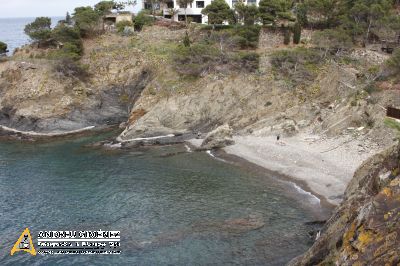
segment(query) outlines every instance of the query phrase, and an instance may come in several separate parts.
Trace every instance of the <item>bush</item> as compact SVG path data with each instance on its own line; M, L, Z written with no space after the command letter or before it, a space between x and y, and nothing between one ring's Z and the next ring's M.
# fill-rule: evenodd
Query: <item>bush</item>
M55 72L63 78L76 78L83 81L87 80L90 76L87 66L84 66L77 62L67 58L65 58L57 62L54 66L54 68Z
M117 23L116 26L118 32L121 33L124 31L125 27L132 27L135 25L130 21L121 21Z
M69 43L74 45L79 49L78 54L81 55L83 48L83 46L81 38L79 29L74 27L70 27L63 24L59 24L52 32L52 37L63 44L65 44Z
M328 30L320 31L314 34L312 41L313 41L314 45L320 48L325 49L326 52L331 51L335 52L336 53L341 50L343 50L351 47L352 45L351 37L343 30L339 29L326 29Z
M233 58L234 63L235 62L234 66L239 70L244 71L253 72L259 69L260 56L258 53L254 52L240 52L236 54L235 54Z
M7 44L3 42L0 41L0 54L4 54L7 53L8 49L7 51Z
M390 58L386 61L386 65L389 69L392 75L393 74L399 74L400 72L400 48L399 48L395 50Z
M183 46L179 46L174 53L173 58L175 69L178 73L193 76L199 76L208 70L211 70L216 63L220 63L223 61L221 53L216 49L212 46L203 44L194 44L189 47Z
M302 48L298 48L290 50L283 50L275 52L271 56L271 64L278 74L289 78L293 82L297 84L304 83L313 79L316 77L319 65L324 62L321 59L321 55L318 50Z
M154 21L154 18L148 14L149 13L145 10L139 12L137 16L134 19L134 24L135 30L140 31L142 30L144 26L148 26L153 25Z
M235 36L236 42L241 49L242 49L253 48L251 49L257 48L258 44L260 31L260 26L256 26L252 25L254 26L238 26L233 29L233 35Z
M49 39L51 36L51 19L47 17L39 17L35 19L35 21L25 26L24 31L31 39L40 43L45 41Z
M293 28L293 42L294 44L298 44L300 43L301 35L301 27L300 23L296 22Z

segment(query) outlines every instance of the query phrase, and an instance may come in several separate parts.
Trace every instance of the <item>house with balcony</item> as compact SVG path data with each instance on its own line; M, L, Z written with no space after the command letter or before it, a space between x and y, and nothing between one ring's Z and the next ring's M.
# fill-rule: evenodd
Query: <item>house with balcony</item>
M161 3L156 3L153 8L151 3L147 1L143 1L143 8L149 10L155 10L163 15L163 17L171 19L171 18L175 21L185 21L185 11L187 16L192 22L201 23L208 23L208 18L201 13L202 9L212 2L212 0L195 0L187 6L180 6L177 0L172 0L167 2ZM245 0L246 5L258 5L260 0ZM239 0L225 0L232 9L237 2ZM176 12L171 13L171 10L175 10Z

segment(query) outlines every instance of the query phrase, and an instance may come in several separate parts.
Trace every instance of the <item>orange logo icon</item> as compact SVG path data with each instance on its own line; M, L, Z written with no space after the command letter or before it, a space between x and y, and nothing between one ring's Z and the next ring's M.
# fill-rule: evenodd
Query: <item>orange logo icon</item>
M15 244L11 250L11 255L12 255L16 252L20 251L24 251L29 253L33 256L34 256L36 255L36 251L33 244L31 235L28 228L26 228L20 236Z

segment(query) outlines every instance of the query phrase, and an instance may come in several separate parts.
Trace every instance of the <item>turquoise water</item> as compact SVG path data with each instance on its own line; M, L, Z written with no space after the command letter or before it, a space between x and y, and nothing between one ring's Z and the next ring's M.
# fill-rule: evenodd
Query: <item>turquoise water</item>
M184 146L153 147L126 151L108 151L83 146L95 139L82 138L77 140L67 140L48 143L24 143L6 142L0 143L0 265L71 265L79 263L89 265L283 265L291 259L305 251L311 244L307 232L311 229L303 223L315 219L319 212L319 206L304 195L298 194L293 187L274 178L240 168L231 164L216 160L205 153L182 153L172 156L163 156L167 153L186 150ZM24 227L29 227L35 244L39 230L121 230L122 255L60 255L34 256L20 252L12 256L8 254ZM265 226L250 228L241 226L241 221L250 217Z
M4 42L8 45L9 55L13 54L14 49L26 44L30 42L29 38L24 32L24 27L35 20L35 18L0 18L0 41ZM59 20L64 19L61 17L52 17L52 28L56 25Z

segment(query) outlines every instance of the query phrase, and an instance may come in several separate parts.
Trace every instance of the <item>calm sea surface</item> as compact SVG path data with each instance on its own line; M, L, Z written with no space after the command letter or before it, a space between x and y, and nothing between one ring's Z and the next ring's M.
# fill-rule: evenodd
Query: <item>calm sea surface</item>
M74 140L66 140L48 143L30 143L0 142L0 265L209 265L283 265L306 250L312 244L307 234L310 228L304 223L316 219L320 209L319 204L309 196L298 193L293 185L213 158L206 153L189 153L184 146L153 147L127 151L108 151L84 146L100 138L87 137ZM122 255L39 255L32 257L28 253L18 252L13 257L9 255L12 247L25 227L30 229L35 246L39 230L121 230ZM245 225L250 219L253 225ZM174 156L165 156L177 152ZM264 224L261 228L255 224Z
M307 233L311 230L305 223L319 218L320 206L312 197L299 193L293 184L243 169L225 162L216 160L205 153L180 153L174 156L163 156L169 153L185 151L185 146L157 147L120 152L89 148L84 145L102 138L87 137L75 140L67 140L48 143L32 143L0 142L0 265L205 265L283 265L312 245ZM43 230L121 230L122 255L60 255L32 257L27 253L10 256L10 250L25 227L30 229L36 246L38 231ZM18 18L14 19L0 19L0 40L7 43L10 51L30 41L23 32L24 26L35 18ZM264 226L245 226L248 221ZM52 18L53 24L62 18Z
M26 44L30 41L28 36L24 32L24 26L34 21L35 18L0 18L0 41L4 42L8 45L9 55L13 52L15 48L19 47ZM55 26L59 20L64 19L61 17L52 17L52 26Z

